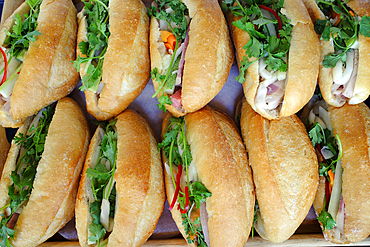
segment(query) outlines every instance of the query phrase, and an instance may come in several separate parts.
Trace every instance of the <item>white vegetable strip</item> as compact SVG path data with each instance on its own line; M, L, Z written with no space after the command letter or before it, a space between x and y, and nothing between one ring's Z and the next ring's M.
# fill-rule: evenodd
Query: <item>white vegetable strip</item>
M339 160L336 165L335 171L334 182L331 195L330 198L330 200L328 208L328 213L329 213L334 217L332 218L336 217L337 214L339 209L339 204L341 195L342 187L342 170L341 161Z
M209 233L208 222L208 214L206 208L206 203L204 202L200 204L200 216L202 228L204 236L204 239L207 245L207 246L211 246L210 243Z

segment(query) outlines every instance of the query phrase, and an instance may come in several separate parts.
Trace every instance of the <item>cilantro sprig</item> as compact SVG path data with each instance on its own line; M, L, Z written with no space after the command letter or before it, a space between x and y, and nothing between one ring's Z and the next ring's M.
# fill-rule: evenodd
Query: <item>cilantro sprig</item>
M82 64L86 64L86 74L82 78L82 85L80 88L82 91L89 90L96 92L102 77L102 69L105 55L108 44L108 39L110 35L109 26L109 12L108 10L109 0L95 0L93 1L83 0L85 5L84 10L86 11L87 35L87 41L81 41L78 45L80 51L84 56L79 55L72 65L79 71Z
M7 217L3 214L1 214L0 230L1 246L11 246L9 239L14 237L14 230L7 227L7 224L18 208L28 201L32 190L38 164L41 159L47 134L54 112L54 108L48 105L42 113L37 127L32 125L26 134L19 133L14 139L16 145L21 146L21 149L25 151L22 156L18 158L17 164L15 170L11 172L10 177L13 183L12 185L8 187L8 194L10 198L10 202L1 209L2 210L9 207L11 213Z
M328 41L332 38L334 45L335 53L331 53L325 56L323 63L324 67L328 67L332 68L336 66L337 62L341 59L344 64L347 58L346 54L351 48L358 38L359 33L366 37L370 37L370 17L365 16L360 20L356 13L347 6L346 2L342 2L341 0L316 0L318 5L325 15L329 18L333 15L337 15L340 20L338 24L330 22L329 19L322 20L318 19L314 24L315 30L321 37L321 39Z
M245 75L249 66L258 60L265 57L266 59L265 63L270 71L279 71L283 72L287 71L286 57L290 47L291 34L292 28L290 20L280 13L284 1L280 0L247 0L243 1L235 0L224 0L222 6L224 11L230 11L234 16L242 18L232 23L233 25L248 33L250 37L249 42L242 48L246 50L245 55L240 63L240 72L236 80L242 84L245 80ZM280 20L267 18L262 15L261 8L266 8L266 6L273 11L275 11ZM277 35L271 35L268 25L274 25ZM250 58L256 58L251 62ZM279 21L281 21L281 29L280 26Z
M187 142L185 135L185 122L183 117L178 118L172 117L170 119L170 123L165 134L162 143L159 143L159 148L162 148L165 155L169 160L169 164L171 173L171 176L175 189L177 184L173 172L173 165L178 166L181 164L185 168L187 181L186 182L189 189L189 196L188 194L189 205L192 205L191 208L195 207L199 210L200 204L205 202L207 198L212 196L212 193L199 181L192 182L189 180L188 169L192 160L190 149L190 146ZM184 227L187 237L187 241L189 244L197 242L198 246L208 246L205 242L201 224L199 216L193 222L190 218L190 212L181 213L182 219L182 224ZM184 209L186 205L186 193L180 191L180 194L177 199L179 206L179 210ZM183 150L182 156L180 153L179 147Z
M43 0L26 0L26 2L29 6L30 10L29 14L24 14L24 19L22 22L22 17L18 13L13 17L15 22L11 30L4 29L6 34L8 35L4 43L7 47L11 47L9 48L8 53L10 56L9 61L14 57L20 59L18 60L23 60L23 54L28 50L30 43L36 40L36 36L41 34L37 29L36 31L37 25L37 20L40 10L40 6Z
M156 80L159 84L157 91L153 94L153 98L157 96L157 94L161 92L162 94L158 99L158 106L161 111L166 111L165 104L172 105L172 102L169 96L164 94L163 88L169 80L171 76L173 71L177 71L178 67L174 66L175 60L175 55L179 47L179 44L185 39L188 28L188 23L186 18L189 14L186 5L180 0L155 0L156 6L152 6L148 9L149 15L154 17L160 20L165 20L172 33L176 37L176 42L175 46L169 67L167 71L162 71L159 74L158 68L154 68L151 72L151 79ZM174 11L170 12L166 12L166 6L168 6Z
M100 221L101 207L103 199L108 199L110 203L110 217L113 217L115 208L116 196L116 189L112 179L114 175L116 168L117 146L117 133L114 129L115 121L113 121L108 124L103 122L102 125L105 129L105 134L102 141L100 155L97 163L94 168L88 168L86 172L88 177L91 181L91 184L95 201L90 203L90 213L92 217L92 222L89 226L89 230L91 234L89 241L98 245L96 246L105 246L101 242L104 238L106 231ZM110 188L107 190L112 192L108 195L104 193L107 186ZM105 163L106 159L110 164L110 169L108 169Z

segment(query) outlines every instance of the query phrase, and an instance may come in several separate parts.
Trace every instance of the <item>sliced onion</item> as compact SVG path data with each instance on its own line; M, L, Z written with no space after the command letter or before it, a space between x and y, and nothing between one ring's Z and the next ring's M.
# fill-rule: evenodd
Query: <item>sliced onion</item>
M97 88L96 94L98 94L99 95L103 89L105 85L105 84L106 83L100 82Z
M334 178L334 182L328 208L328 213L330 213L334 219L335 216L336 217L337 214L339 209L339 204L341 196L342 188L342 171L341 160L339 160L336 165Z
M206 208L206 203L204 202L200 204L200 216L202 228L204 236L204 239L207 245L207 246L211 246L210 243L209 233L208 222L208 214Z
M315 94L306 105L303 109L300 115L300 117L302 121L306 121L306 119L308 119L310 112L311 112L314 105L317 101L319 101L318 95ZM310 124L314 123L312 122L314 121L310 122Z
M315 117L316 117L314 113L313 114L313 110L312 109L309 113L308 118L309 122L311 125L315 123Z
M336 216L336 224L339 231L343 236L344 234L344 230L345 212L345 206L343 198L343 195L341 195L340 203L339 204L339 208L338 212Z
M330 150L328 147L329 146L325 146L321 148L321 153L325 160L329 159L333 157L334 157L334 155Z
M259 72L261 77L266 80L273 80L273 81L277 80L277 73L273 71L269 71L266 69L267 65L265 62L266 58L264 57L259 60Z
M181 85L182 83L182 76L184 67L185 59L185 55L189 42L189 29L188 29L183 45L183 50L182 52L180 61L178 71L176 80L175 85Z
M317 116L315 116L315 123L319 123L323 129L326 129L327 127L325 123L323 123L325 122L321 120L323 119L321 119Z
M349 80L353 70L354 60L354 50L353 50L346 52L347 57L346 62L346 67L341 77L338 78L334 81L336 84L343 85ZM334 74L334 70L333 73L333 78L335 78L338 76ZM339 59L338 63L340 61Z
M354 51L354 56L353 69L350 78L343 88L343 96L348 97L346 98L351 98L353 94L356 80L357 78L358 68L359 56L359 52L357 49L352 51Z
M257 211L257 220L254 224L254 226L257 230L259 235L261 235L261 237L266 238L265 228L264 230L264 228L262 219L260 211Z
M341 79L343 75L343 63L341 59L339 60L338 61L333 69L333 78L334 84L340 85L340 84L336 82L340 81L340 77Z
M103 198L102 202L101 207L100 221L105 229L108 230L109 228L109 221L110 205L109 200Z
M319 106L319 114L320 120L321 118L324 122L328 130L332 131L331 119L330 118L328 111L327 111L321 106Z

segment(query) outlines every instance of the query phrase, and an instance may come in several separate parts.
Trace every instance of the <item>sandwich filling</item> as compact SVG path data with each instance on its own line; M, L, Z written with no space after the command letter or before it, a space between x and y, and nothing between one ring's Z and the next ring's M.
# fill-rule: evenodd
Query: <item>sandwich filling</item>
M0 84L0 103L3 105L2 110L9 113L10 111L10 106L11 96L15 84L22 67L23 59L25 52L28 50L30 43L36 40L36 36L41 34L37 29L37 19L40 11L40 7L42 0L25 0L30 9L29 13L23 16L18 13L13 17L15 22L10 31L5 29L7 37L2 46L0 46L0 51L2 54L2 61L0 61L0 67L3 67L0 71L0 78L2 78Z
M359 17L348 5L340 0L331 1L317 0L318 6L326 17L325 20L318 19L314 24L315 30L321 37L322 40L329 41L334 47L335 52L326 55L323 61L323 66L326 68L332 68L333 80L333 84L331 90L333 97L342 105L348 100L350 104L357 104L362 101L355 94L361 94L361 92L354 92L355 84L358 72L359 54L359 47L358 36L360 34L366 37L370 37L370 17L368 16Z
M49 127L54 113L54 109L52 106L48 106L39 112L32 121L29 128L25 134L21 133L14 137L14 141L20 148L15 169L9 175L13 184L9 186L8 191L9 199L9 203L0 209L1 213L1 227L0 232L1 246L12 246L9 241L9 238L13 238L15 233L13 229L22 210L26 206L32 191L34 181L36 177L36 172L39 161L41 160L45 142Z
M170 206L170 210L179 210L182 218L182 224L184 228L188 244L196 243L200 246L210 246L210 243L208 229L208 216L206 208L206 199L212 195L212 194L198 179L195 163L193 162L189 144L186 139L186 131L185 122L183 117L178 118L172 117L170 119L170 123L164 136L164 140L158 146L163 149L163 151L166 157L165 166L166 173L170 176L175 190Z
M149 10L149 15L157 18L159 29L159 35L157 40L158 50L161 56L160 66L155 68L151 72L151 79L157 81L159 85L153 97L157 96L159 94L158 100L159 104L158 105L159 109L164 111L166 110L165 105L171 105L180 110L182 109L181 95L182 79L185 61L185 54L189 41L189 27L190 21L189 12L185 4L181 1L165 0L155 0Z
M306 121L306 126L312 143L315 148L318 159L320 180L325 179L325 195L321 212L318 215L318 221L321 223L323 230L330 230L335 238L341 239L344 235L345 206L342 194L342 177L343 169L341 165L342 149L341 143L338 135L334 135L328 110L328 108L324 100L320 99L315 95L304 112L307 114L302 115L302 121Z
M240 75L235 79L241 83L245 83L245 77L249 66L258 60L259 83L254 101L257 108L263 112L270 112L277 116L282 104L284 98L288 67L288 54L290 45L292 26L289 19L285 15L281 14L281 10L285 1L273 1L255 0L251 1L233 0L224 0L222 8L226 11L229 10L238 20L233 22L233 25L248 33L250 37L249 42L242 47L247 51L240 64Z
M83 56L78 55L77 59L74 62L74 66L79 72L82 65L83 65L84 74L81 79L82 83L80 90L84 91L89 90L95 92L99 96L105 84L101 81L103 68L104 56L107 50L110 33L109 28L109 0L83 1L85 5L83 11L78 14L78 17L86 28L86 41L82 41L77 45L82 55Z
M88 244L95 244L98 246L102 246L107 245L109 233L111 233L113 229L115 211L118 204L116 194L116 190L114 174L116 170L117 144L117 134L115 125L116 121L114 121L105 125L105 130L104 135L97 151L99 154L98 159L94 162L93 167L89 167L86 172L87 176L91 183L91 187L87 188L88 191L90 208L91 222L89 226L88 240Z

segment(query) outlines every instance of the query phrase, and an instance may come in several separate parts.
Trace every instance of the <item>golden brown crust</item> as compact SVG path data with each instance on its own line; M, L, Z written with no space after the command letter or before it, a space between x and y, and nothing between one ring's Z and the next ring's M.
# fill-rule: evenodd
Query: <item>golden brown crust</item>
M1 174L5 163L10 146L10 145L7 139L6 132L5 128L1 126L0 127L0 174Z
M108 246L139 246L143 245L153 232L164 207L165 196L163 182L163 175L160 156L155 138L153 133L149 126L143 118L133 110L127 109L118 116L116 125L117 131L117 146L118 150L117 157L117 169L115 173L116 186L119 205L115 214L114 228L109 237ZM86 161L79 190L76 208L76 223L81 246L87 246L87 241L88 227L91 221L91 217L89 213L88 194L88 187L91 183L86 176L86 168L94 166L93 161L97 151L92 148L99 146L104 134L103 130L99 128L93 138Z
M295 1L290 0L284 2L284 8L280 11L291 20L292 28L292 36L290 49L288 55L288 69L287 74L285 95L283 101L281 109L271 110L266 110L258 108L255 104L255 98L260 81L260 78L258 69L259 65L258 61L254 63L247 69L246 80L243 84L244 94L252 108L264 117L270 119L274 119L292 115L299 111L309 100L312 96L316 85L319 67L319 42L308 13L304 5L301 0ZM237 53L237 59L239 66L242 59L245 55L244 45L247 44L250 38L248 34L240 29L235 27L232 22L239 19L229 12L227 16L231 32ZM256 58L249 58L249 61L254 61ZM308 75L302 78L302 74ZM303 64L302 61L308 61ZM310 59L306 60L309 55Z
M149 47L148 43L149 27L149 20L145 6L140 0L115 0L109 2L110 16L110 34L107 51L104 58L102 81L105 85L99 96L92 92L85 92L88 111L99 121L106 120L117 115L127 108L130 103L142 92L149 80L150 67L149 62ZM86 39L86 19L80 21L78 43ZM81 66L80 73L82 77L85 73L85 66Z
M76 103L69 98L64 98L57 103L56 110L49 128L45 143L45 148L41 159L38 165L36 178L34 182L34 186L28 202L18 219L15 228L15 235L11 242L14 246L37 246L53 235L69 221L73 217L75 200L80 173L88 147L90 135L87 122L82 111ZM10 171L14 169L19 150L13 140L11 150L6 163L1 181L1 193L7 192L7 187L12 184L9 175ZM29 119L26 124L20 128L18 133L25 133L27 130L31 121ZM9 196L5 196L4 202L9 203Z
M31 43L29 48L24 57L24 62L12 94L11 103L11 112L15 121L27 117L53 102L67 95L77 85L78 79L78 75L71 62L75 59L75 52L77 25L76 20L76 10L71 0L62 0L58 1L48 0L44 0L41 5L38 20L38 31L42 34L36 37L36 41Z
M166 106L167 110L176 116L181 116L188 112L193 112L200 109L213 99L222 88L226 81L234 59L233 50L225 19L221 10L216 0L194 1L196 0L183 0L188 7L191 20L189 32L189 44L186 51L183 75L182 94L182 109L177 109L172 106L170 107ZM151 24L150 45L152 69L159 68L159 64L162 59L159 53L158 48L159 28L156 20L152 17ZM156 91L158 88L158 83L154 79L153 84Z
M265 233L261 236L272 242L276 243L285 241L292 235L305 218L311 206L315 196L318 184L317 159L315 153L304 126L297 116L293 116L270 121L257 114L245 100L242 107L241 124L241 128L244 141L249 156L249 160L253 171L253 176L256 189L256 194Z
M247 240L252 225L254 201L254 188L252 180L251 172L245 150L235 125L226 115L207 106L196 112L185 115L186 129L186 137L190 146L192 157L195 164L199 180L204 184L206 188L212 192L212 196L206 199L206 206L208 214L208 223L210 240L211 246L244 246ZM174 191L171 179L166 171L166 180L167 198L171 203ZM171 212L176 223L185 238L180 212L175 208ZM162 135L167 128L169 116L163 122Z
M345 242L357 242L366 238L370 233L370 171L369 148L370 143L368 135L370 130L370 110L363 102L358 105L350 105L346 104L340 108L329 107L329 113L332 121L333 133L338 135L342 144L343 152L341 162L343 169L343 174L342 193L345 206L345 215L344 236Z
M330 44L330 41L320 40L320 60L319 83L322 95L325 100L330 106L341 107L347 102L351 104L357 104L366 100L370 94L370 84L367 79L370 78L370 71L367 66L370 62L370 38L362 36L360 33L358 39L359 45L359 58L357 76L353 93L353 96L349 99L340 101L334 97L331 90L333 83L333 68L325 68L323 65L323 61L326 55L334 52L334 46ZM357 0L351 1L347 3L359 16L370 15L370 6L368 1ZM325 15L321 11L314 0L302 0L311 16L312 21L314 22L318 19L326 19Z

